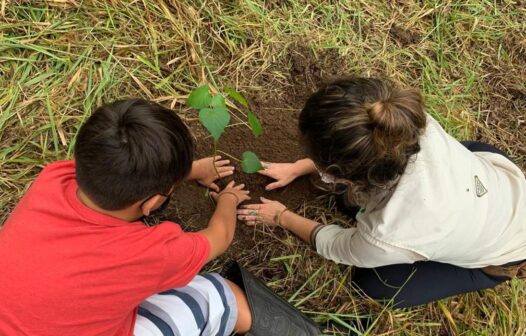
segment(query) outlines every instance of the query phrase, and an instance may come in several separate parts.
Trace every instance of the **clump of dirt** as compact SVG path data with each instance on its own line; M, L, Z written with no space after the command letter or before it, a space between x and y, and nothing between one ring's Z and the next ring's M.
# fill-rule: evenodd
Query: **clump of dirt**
M338 53L337 49L330 49L317 56L311 49L303 46L295 46L289 51L287 63L290 68L290 77L293 84L292 90L297 98L301 100L302 105L311 94L315 92L320 85L333 79L340 77L350 75L342 71L345 67L346 62Z
M254 151L263 161L280 162L293 162L306 156L299 139L298 116L305 101L321 82L337 74L342 67L342 60L333 52L329 52L317 59L310 49L295 46L290 50L285 64L275 65L282 68L287 66L290 70L289 86L269 87L269 91L262 90L246 93L252 109L261 120L265 132L260 138L255 139L248 128L233 117L231 123L219 141L218 149L238 158L247 150ZM205 194L205 189L191 183L187 183L176 190L168 216L182 225L184 229L194 231L205 227L214 210L214 204ZM307 177L300 178L285 188L269 192L265 191L264 186L273 181L269 178L258 174L243 174L238 164L233 178L236 182L245 184L251 192L252 202L258 202L261 196L281 202L291 209L297 209L314 196L316 190ZM234 242L223 259L242 259L246 257L259 259L261 256L252 255L256 244L254 237L256 229L239 223ZM196 137L196 157L210 156L213 151L211 138L207 136L206 130L196 122L190 126ZM234 111L243 120L247 119ZM222 182L223 186L229 179Z
M292 49L288 56L289 57L290 71L290 77L298 92L310 91L306 94L312 93L315 90L316 84L320 82L322 75L322 69L319 63L314 60L314 56L311 50L305 47L299 47Z
M421 39L419 34L416 32L409 30L403 28L397 25L393 24L390 29L389 32L390 37L398 43L403 47L409 45L418 43Z

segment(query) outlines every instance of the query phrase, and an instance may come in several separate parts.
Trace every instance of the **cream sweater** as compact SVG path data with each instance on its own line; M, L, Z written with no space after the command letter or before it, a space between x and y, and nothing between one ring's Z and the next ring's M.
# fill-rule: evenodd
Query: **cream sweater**
M346 228L330 225L320 230L316 237L316 247L319 254L336 262L363 267L373 267L401 263L411 263L421 260L431 260L471 268L477 268L526 259L526 179L521 170L512 162L499 154L484 152L472 153L445 132L435 120L429 116L426 129L420 140L421 150L407 167L395 188L388 192L380 193L371 199L357 216L357 228Z

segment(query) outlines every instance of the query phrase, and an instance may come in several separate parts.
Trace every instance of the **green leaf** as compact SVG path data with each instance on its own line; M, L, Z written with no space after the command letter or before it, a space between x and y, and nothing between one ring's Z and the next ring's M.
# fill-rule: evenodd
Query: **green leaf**
M205 85L199 87L193 90L190 94L187 100L187 105L193 108L197 109L201 109L209 106L211 102L212 98L212 97L209 92L209 87L206 83Z
M256 154L250 151L247 151L242 154L242 161L241 165L244 172L247 173L255 173L263 169L263 167L259 158L258 158Z
M210 106L215 107L221 107L226 108L225 102L225 98L223 95L219 94L213 96L210 103Z
M251 127L252 132L255 137L257 138L262 135L263 131L262 125L261 124L257 117L253 112L249 111L248 112L248 121Z
M217 143L226 126L229 124L230 119L230 115L224 107L219 106L212 108L204 108L200 110L199 115L199 119L201 123L205 126L210 133L214 139L215 143Z
M224 89L225 92L232 98L243 106L247 108L249 107L247 100L244 97L244 96L234 89L228 86L225 86Z

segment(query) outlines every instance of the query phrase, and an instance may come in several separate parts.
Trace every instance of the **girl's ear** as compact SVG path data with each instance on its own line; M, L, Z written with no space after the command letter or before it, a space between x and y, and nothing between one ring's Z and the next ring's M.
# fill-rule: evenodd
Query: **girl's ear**
M143 215L144 216L148 216L164 202L165 197L161 195L154 195L147 200L141 204L141 209L140 209Z

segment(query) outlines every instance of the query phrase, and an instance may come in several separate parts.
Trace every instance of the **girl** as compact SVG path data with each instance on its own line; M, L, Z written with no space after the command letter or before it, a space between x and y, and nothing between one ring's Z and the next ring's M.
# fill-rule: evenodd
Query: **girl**
M425 113L422 96L417 90L398 88L386 80L367 78L352 78L339 80L324 86L308 100L300 115L299 126L309 158L292 163L266 163L260 173L276 180L266 190L284 187L299 176L319 172L323 181L334 184L336 189L343 188L347 210L352 210L351 206L358 206L360 211L354 211L357 227L345 228L334 225L323 225L297 215L278 202L262 199L262 204L251 204L238 211L238 217L249 225L260 223L281 226L313 245L319 254L338 263L354 265L352 282L373 299L392 301L396 307L408 307L463 293L492 287L514 276L521 270L526 254L526 180L521 170L500 151L490 145L474 142L460 143L446 133L434 119Z

